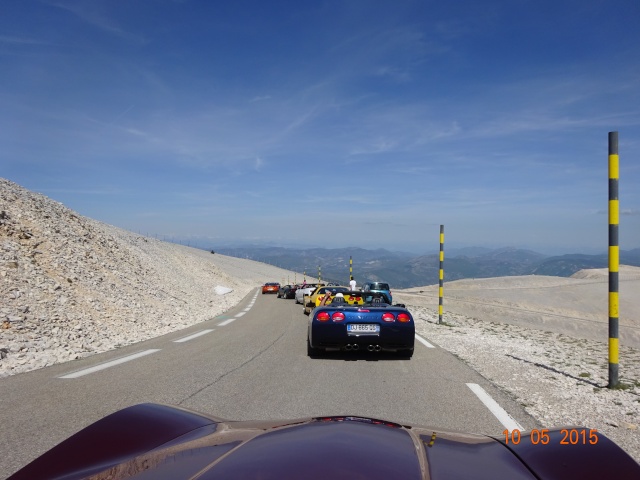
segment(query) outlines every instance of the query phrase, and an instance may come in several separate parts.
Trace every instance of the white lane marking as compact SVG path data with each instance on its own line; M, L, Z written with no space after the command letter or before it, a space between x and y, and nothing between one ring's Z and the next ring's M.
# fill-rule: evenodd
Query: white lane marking
M479 384L469 383L465 384L471 389L482 402L500 422L506 428L510 431L515 429L523 431L523 427L500 406Z
M427 347L430 348L435 348L435 346L431 344L426 340L420 336L416 334L415 333L415 338L421 343Z
M249 308L245 308L243 311L243 312L247 312L251 310L251 307L247 307Z
M235 318L231 318L231 319L226 320L218 324L218 326L224 326L229 324L235 320Z
M237 318L238 318L246 314L246 312L242 311L244 312L240 312L235 315L233 316Z
M140 352L130 355L92 367L69 374L58 377L64 379L69 379L76 378L112 367L150 354L160 351L160 349L152 349Z
M172 341L175 343L180 343L188 341L196 338L211 332L215 330L212 329L208 329L204 330L186 337L176 340Z

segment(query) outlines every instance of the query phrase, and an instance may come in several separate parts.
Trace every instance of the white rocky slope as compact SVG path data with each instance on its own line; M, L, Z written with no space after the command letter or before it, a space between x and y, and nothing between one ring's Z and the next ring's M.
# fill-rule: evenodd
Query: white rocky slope
M250 290L267 281L282 281L294 273L249 260L232 259L208 252L140 236L81 216L61 204L27 190L5 179L0 179L0 377L18 373L108 350L170 332L214 317L238 303Z
M27 371L103 351L173 331L216 316L234 305L252 289L266 281L282 281L292 273L268 265L223 256L143 237L80 216L62 205L0 178L0 377ZM445 312L446 325L436 325L438 304L429 297L394 291L394 298L409 305L415 317L418 332L437 345L454 353L492 382L518 399L543 426L580 425L602 431L640 461L640 352L630 347L621 347L621 375L627 390L606 390L606 344L590 340L578 340L569 336L516 325L505 325ZM225 295L217 294L228 288L234 289Z

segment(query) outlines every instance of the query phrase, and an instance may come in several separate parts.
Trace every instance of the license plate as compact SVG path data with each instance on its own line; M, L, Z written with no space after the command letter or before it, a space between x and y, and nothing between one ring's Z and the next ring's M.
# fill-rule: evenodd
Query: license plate
M347 332L350 334L354 334L375 335L379 334L380 330L380 326L377 324L347 324Z

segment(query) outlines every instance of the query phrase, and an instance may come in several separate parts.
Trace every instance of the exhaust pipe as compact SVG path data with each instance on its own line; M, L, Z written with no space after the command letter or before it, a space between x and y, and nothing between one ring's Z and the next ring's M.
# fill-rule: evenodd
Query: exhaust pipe
M352 349L352 345L351 344L347 344L346 346L345 344L345 350L351 351L350 350Z
M377 352L381 351L381 346L379 345L375 345L374 348L375 351Z
M360 346L357 344L353 344L352 347L353 350L355 351L359 350Z
M368 351L370 352L374 351L374 346L372 345L368 345L367 348Z

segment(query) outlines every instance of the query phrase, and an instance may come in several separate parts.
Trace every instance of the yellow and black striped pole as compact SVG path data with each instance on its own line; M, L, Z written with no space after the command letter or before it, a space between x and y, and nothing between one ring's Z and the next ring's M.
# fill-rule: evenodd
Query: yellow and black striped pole
M443 319L443 294L444 272L443 266L444 262L444 225L440 225L440 239L439 274L439 312L438 323L441 324Z
M350 281L353 280L353 267L352 256L350 256L349 267L349 275L350 273L349 279Z
M619 350L619 226L619 203L618 192L619 170L618 139L618 132L609 132L608 143L609 157L608 155L609 175L609 279L609 381L608 388L615 388L618 384Z

